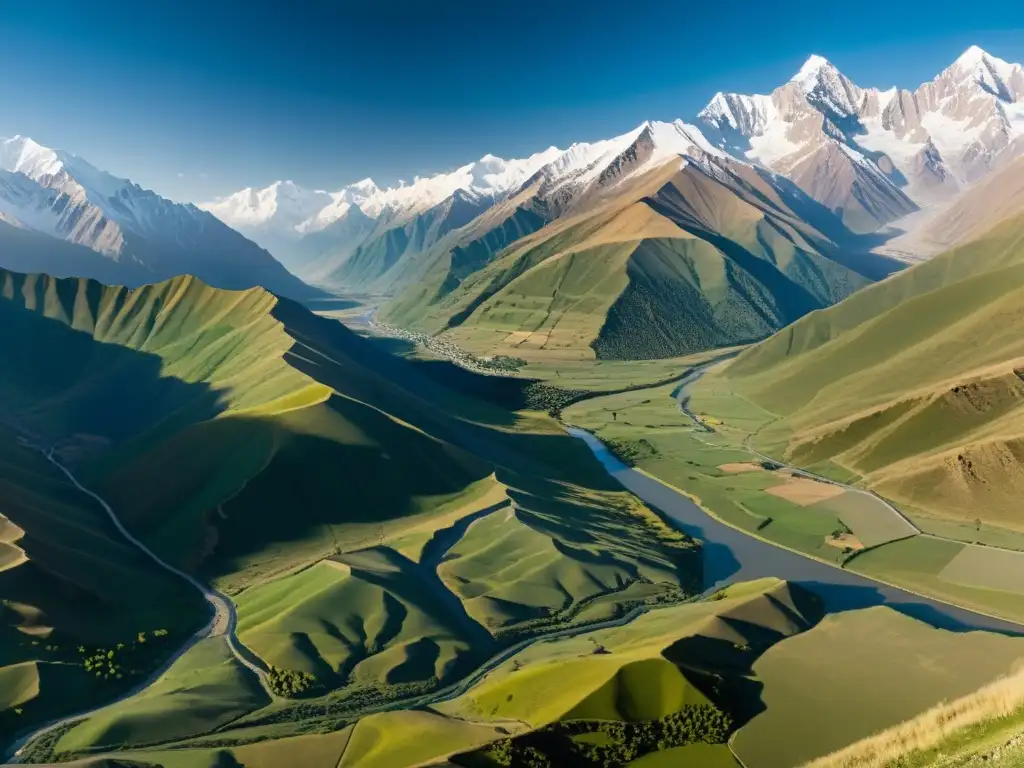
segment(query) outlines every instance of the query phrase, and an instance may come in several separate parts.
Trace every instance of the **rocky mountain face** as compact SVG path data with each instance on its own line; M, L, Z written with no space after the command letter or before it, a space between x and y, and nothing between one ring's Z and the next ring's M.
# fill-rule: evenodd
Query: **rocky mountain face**
M317 293L289 273L268 253L208 213L190 204L177 204L126 180L113 176L68 153L43 147L26 136L0 140L0 215L10 228L20 230L17 249L5 238L7 261L22 257L18 249L46 250L47 238L54 238L100 255L118 268L102 268L102 278L132 285L161 280L180 274L193 274L216 287L239 289L262 285L275 292L302 299ZM89 277L95 274L96 260L82 257L80 273L73 262L66 262L66 273ZM55 246L62 253L72 252Z
M712 141L727 151L785 174L821 203L838 213L853 230L867 232L905 216L921 206L941 204L1024 151L1024 71L973 46L937 77L914 90L860 88L823 57L812 56L792 80L768 95L717 94L698 116Z

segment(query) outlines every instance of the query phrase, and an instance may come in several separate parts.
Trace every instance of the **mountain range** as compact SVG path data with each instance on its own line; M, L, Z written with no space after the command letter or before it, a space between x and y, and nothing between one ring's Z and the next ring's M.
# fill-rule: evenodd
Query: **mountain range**
M821 56L812 56L792 79L768 95L716 94L691 122L645 122L623 135L509 160L490 155L450 171L384 189L368 178L334 192L310 190L286 180L197 206L172 202L75 157L20 137L0 142L0 232L6 268L89 277L129 287L190 273L219 288L240 289L260 285L282 296L305 299L322 290L382 295L381 320L421 331L448 334L472 353L624 358L662 357L759 340L815 309L825 308L910 262L958 241L957 223L978 219L960 209L987 210L986 223L1014 206L993 204L1006 190L1024 146L1024 71L973 46L934 79L913 91L859 87Z
M691 122L645 122L626 134L561 150L553 147L523 160L503 160L490 155L453 171L384 190L368 179L334 193L304 190L290 181L243 191L203 207L281 256L296 274L327 289L386 295L380 316L387 322L431 333L445 332L476 354L554 354L572 357L657 357L756 340L901 268L900 263L937 252L932 242L951 238L947 231L913 239L902 230L939 226L942 212L964 200L976 186L1010 168L1024 146L1024 71L973 46L931 81L914 90L861 88L821 56L811 56L797 74L769 95L716 94Z
M268 253L213 216L191 204L177 204L126 180L114 177L74 155L40 145L29 138L20 136L0 141L0 266L16 269L41 270L60 276L86 276L128 286L154 282L183 274L194 274L221 288L238 289L261 285L278 293L300 299L319 294L296 278Z
M716 94L688 128L689 134L739 159L782 174L835 214L855 233L872 232L923 207L939 206L1024 151L1024 69L972 46L944 71L915 90L864 88L854 83L823 57L812 55L794 77L768 95ZM573 178L623 138L574 145L564 152L553 147L524 160L503 160L490 155L451 172L380 190L369 178L334 193L305 190L291 182L278 182L262 190L249 189L201 206L267 247L299 271L308 270L321 280L360 283L365 276L333 271L360 245L370 248L374 239L396 237L388 234L461 192L485 207L513 195L530 176L542 170L549 177ZM360 220L359 225L340 226L348 218Z
M569 767L888 768L1019 767L1024 759L1024 519L1024 168L1021 70L974 48L917 91L862 89L817 55L772 95L717 94L693 121L646 121L619 136L508 161L489 155L456 170L383 190L368 178L332 193L282 181L201 206L177 203L22 136L0 141L0 758L14 763L109 768L445 768ZM345 323L357 313L377 329L359 333Z
M860 88L825 59L813 55L795 77L770 95L717 94L699 116L715 131L717 144L786 175L816 199L837 212L855 231L872 231L921 207L946 201L1024 150L1024 71L973 46L936 77L915 90Z

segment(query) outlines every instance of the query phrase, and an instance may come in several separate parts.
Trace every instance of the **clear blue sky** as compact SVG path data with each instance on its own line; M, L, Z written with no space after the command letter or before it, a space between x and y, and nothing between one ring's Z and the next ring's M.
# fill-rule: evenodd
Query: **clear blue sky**
M359 0L278 0L1 0L0 9L0 135L27 134L45 144L70 150L109 170L176 199L202 200L280 178L330 189L372 174L379 184L451 168L489 152L507 157L622 133L645 119L690 118L716 91L767 92L790 77L810 53L823 54L860 85L913 87L937 73L973 42L1010 61L1024 61L1024 4L1017 0L986 0L983 12L968 10L966 0L860 0L853 4L801 0L773 1L597 0Z

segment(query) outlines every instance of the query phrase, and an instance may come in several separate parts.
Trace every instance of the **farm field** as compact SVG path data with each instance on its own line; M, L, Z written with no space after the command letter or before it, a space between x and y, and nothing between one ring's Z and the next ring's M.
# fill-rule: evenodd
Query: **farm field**
M614 446L618 441L635 449L638 467L700 499L710 510L732 524L782 544L836 563L843 556L843 548L830 545L832 535L847 525L856 535L874 543L907 534L902 525L893 521L869 499L825 484L790 476L783 471L766 471L743 445L742 432L732 424L750 425L758 415L741 401L735 401L736 408L715 419L715 433L694 431L692 421L679 410L674 398L676 384L656 388L601 398L569 407L562 416L569 422L590 429Z
M1013 591L1011 574L1005 580L992 577L984 554L989 553L1013 566L1009 574L1016 573L1017 555L985 548L974 557L963 556L956 568L939 575L964 548L964 542L916 535L907 522L870 496L805 479L796 482L783 470L767 470L747 447L748 440L770 455L781 430L764 437L775 416L732 390L718 373L726 362L688 390L687 408L713 431L698 430L676 403L678 385L667 385L583 401L563 411L563 420L593 431L630 464L698 499L703 507L727 523L775 543L930 596L1008 618L1024 619L1024 592ZM805 468L842 482L857 483L858 478L824 461Z
M1011 591L993 587L993 583L1005 585L1003 581L994 582L990 575L989 556L1001 557L1001 550L987 550L975 556L968 555L957 571L946 571L950 564L959 558L968 545L924 536L919 536L887 545L858 556L849 563L849 569L868 576L903 585L915 591L977 610L1010 617L1024 617L1024 595L1018 589ZM1021 556L1016 553L1010 553L1014 559Z

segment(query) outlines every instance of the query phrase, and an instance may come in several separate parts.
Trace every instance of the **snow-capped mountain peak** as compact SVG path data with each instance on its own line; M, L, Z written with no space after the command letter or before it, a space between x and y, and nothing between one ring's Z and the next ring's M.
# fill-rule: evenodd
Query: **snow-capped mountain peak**
M810 56L798 72L789 82L794 85L804 94L809 102L843 118L857 113L864 92L838 70L834 65L822 56L816 54Z
M830 207L845 206L856 226L871 228L905 212L910 200L929 205L944 201L1010 157L1024 153L1024 72L1020 65L1009 63L973 45L945 70L914 90L860 88L821 55L811 55L795 76L768 96L718 93L698 116L716 145L788 176Z
M124 230L147 236L157 232L165 232L169 221L175 217L194 219L200 212L190 204L175 204L125 179L118 178L69 153L44 147L25 135L0 140L0 170L21 174L56 194L48 205L59 207L61 224L57 229L73 241L104 253L117 253L124 246Z
M477 161L459 167L452 171L423 177L415 176L411 182L400 180L393 187L381 188L369 177L331 193L302 191L291 195L304 201L303 216L280 217L277 204L281 189L303 190L299 186L285 187L272 186L262 190L247 189L235 194L200 206L216 215L230 225L248 229L274 227L282 235L297 237L323 230L347 215L354 205L366 216L376 219L383 216L392 221L413 216L434 206L462 189L470 198L497 200L515 189L540 168L562 153L560 149L552 147L526 158L510 160L487 154ZM264 197L273 199L273 203L265 201ZM283 186L291 182L277 182Z
M289 180L281 180L261 189L247 188L231 195L200 206L232 227L257 229L263 227L277 225L284 229L293 228L310 217L331 201L331 195L323 191L306 189Z
M37 178L43 175L55 175L64 167L57 152L51 149L44 147L28 137L17 135L8 139L0 139L0 169L12 172L22 173L31 178Z
M359 181L349 185L349 189L367 196L377 193L379 190L372 178L368 177Z
M797 73L791 78L790 82L796 84L805 92L811 91L818 83L823 74L826 74L828 70L839 71L825 58L816 54L811 54Z
M1019 64L1010 63L987 52L977 46L971 46L946 70L939 76L960 84L976 84L989 93L1004 101L1013 102L1024 97L1024 71Z
M214 286L235 289L260 285L298 298L312 291L290 275L264 251L195 205L175 203L124 178L118 178L70 153L46 147L23 135L0 140L0 217L9 224L91 250L110 260L50 263L57 273L113 279L130 285L165 279L178 274L193 274Z

